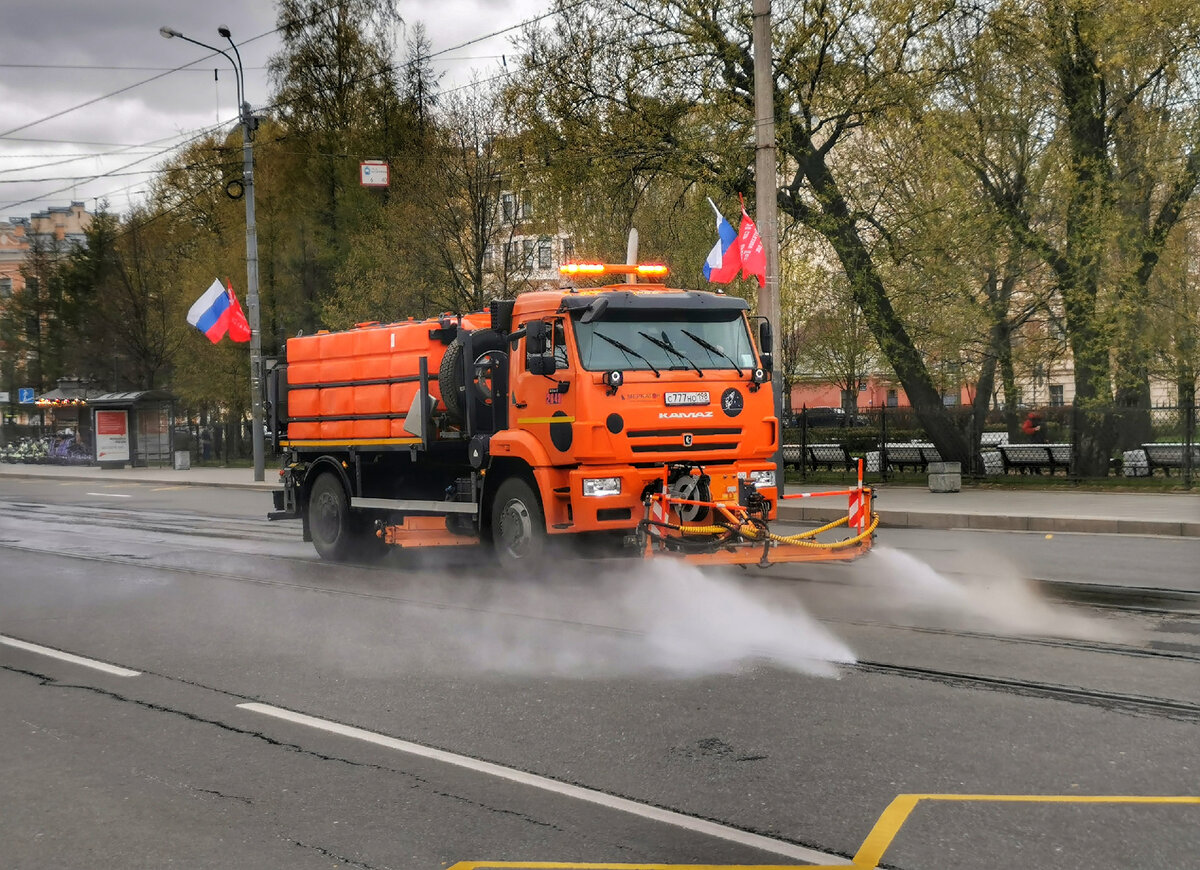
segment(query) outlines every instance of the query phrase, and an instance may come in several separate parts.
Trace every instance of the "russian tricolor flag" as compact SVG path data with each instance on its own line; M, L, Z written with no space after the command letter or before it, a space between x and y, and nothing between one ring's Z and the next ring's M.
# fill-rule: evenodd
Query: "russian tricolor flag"
M710 197L708 200L716 215L717 242L710 251L703 267L704 275L709 282L726 283L736 278L741 268L741 252L738 231L734 229L722 215Z
M190 308L187 315L188 322L199 330L214 344L218 343L228 332L232 340L240 342L248 341L250 337L250 330L240 305L231 288L222 287L218 278Z

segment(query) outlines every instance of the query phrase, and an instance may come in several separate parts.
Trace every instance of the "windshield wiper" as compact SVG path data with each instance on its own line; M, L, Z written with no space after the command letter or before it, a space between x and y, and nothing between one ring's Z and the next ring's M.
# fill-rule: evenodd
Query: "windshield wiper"
M593 335L606 341L620 350L641 360L647 364L657 377L661 377L659 370L655 368L652 362L642 354L626 345L618 340L612 338L598 331L593 331Z
M687 364L695 369L700 377L704 377L703 372L697 364L671 344L664 334L664 340L660 340L645 332L639 331L639 335L666 351L684 360Z
M722 357L726 360L734 367L737 372L739 377L743 376L742 371L733 358L719 348L700 337L693 334L685 329L681 329L680 332L697 343L707 350Z

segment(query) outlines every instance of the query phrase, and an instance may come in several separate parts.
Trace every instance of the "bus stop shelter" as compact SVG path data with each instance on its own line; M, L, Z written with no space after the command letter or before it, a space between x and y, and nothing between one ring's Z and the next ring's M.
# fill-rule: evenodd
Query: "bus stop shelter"
M103 467L121 467L125 465L136 467L170 467L172 463L173 434L171 424L173 417L173 398L170 393L159 390L105 393L89 398L87 404L92 420L94 461Z

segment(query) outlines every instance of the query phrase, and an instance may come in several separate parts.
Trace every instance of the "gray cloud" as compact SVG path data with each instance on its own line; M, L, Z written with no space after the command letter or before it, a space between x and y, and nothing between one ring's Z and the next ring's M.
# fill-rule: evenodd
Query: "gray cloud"
M69 179L110 172L147 152L141 151L25 169L85 152L112 150L77 143L103 142L135 145L184 136L222 120L232 125L236 110L233 69L220 55L50 120L41 120L206 56L206 50L181 40L161 38L158 27L167 25L209 45L226 47L217 25L230 26L246 67L247 97L256 107L266 104L271 93L265 68L270 56L280 49L274 4L263 0L209 0L203 3L176 3L165 0L48 0L42 4L5 3L4 27L0 29L0 134L29 123L34 125L0 138L0 219L27 215L50 206L81 199L91 208L97 198L110 197L113 210L122 211L135 200L146 176L123 175L76 182ZM540 0L438 0L419 0L399 4L407 24L424 21L435 51L512 25L546 10ZM443 88L467 81L471 68L484 69L495 64L486 56L508 50L510 34L450 55L436 69L448 71ZM148 161L123 171L152 168L158 161ZM402 52L405 33L399 32L394 41ZM59 179L16 183L20 179ZM456 54L474 59L450 60Z

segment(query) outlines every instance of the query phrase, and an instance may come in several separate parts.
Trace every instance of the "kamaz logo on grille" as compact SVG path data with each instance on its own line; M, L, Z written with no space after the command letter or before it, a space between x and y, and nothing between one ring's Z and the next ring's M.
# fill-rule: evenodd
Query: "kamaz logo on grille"
M710 404L710 393L706 391L699 392L667 392L665 395L665 405L672 406L705 405Z
M660 412L659 419L684 419L711 418L714 414L710 411L694 411L692 412Z
M694 438L692 433L685 433L683 436L683 447L692 447Z

